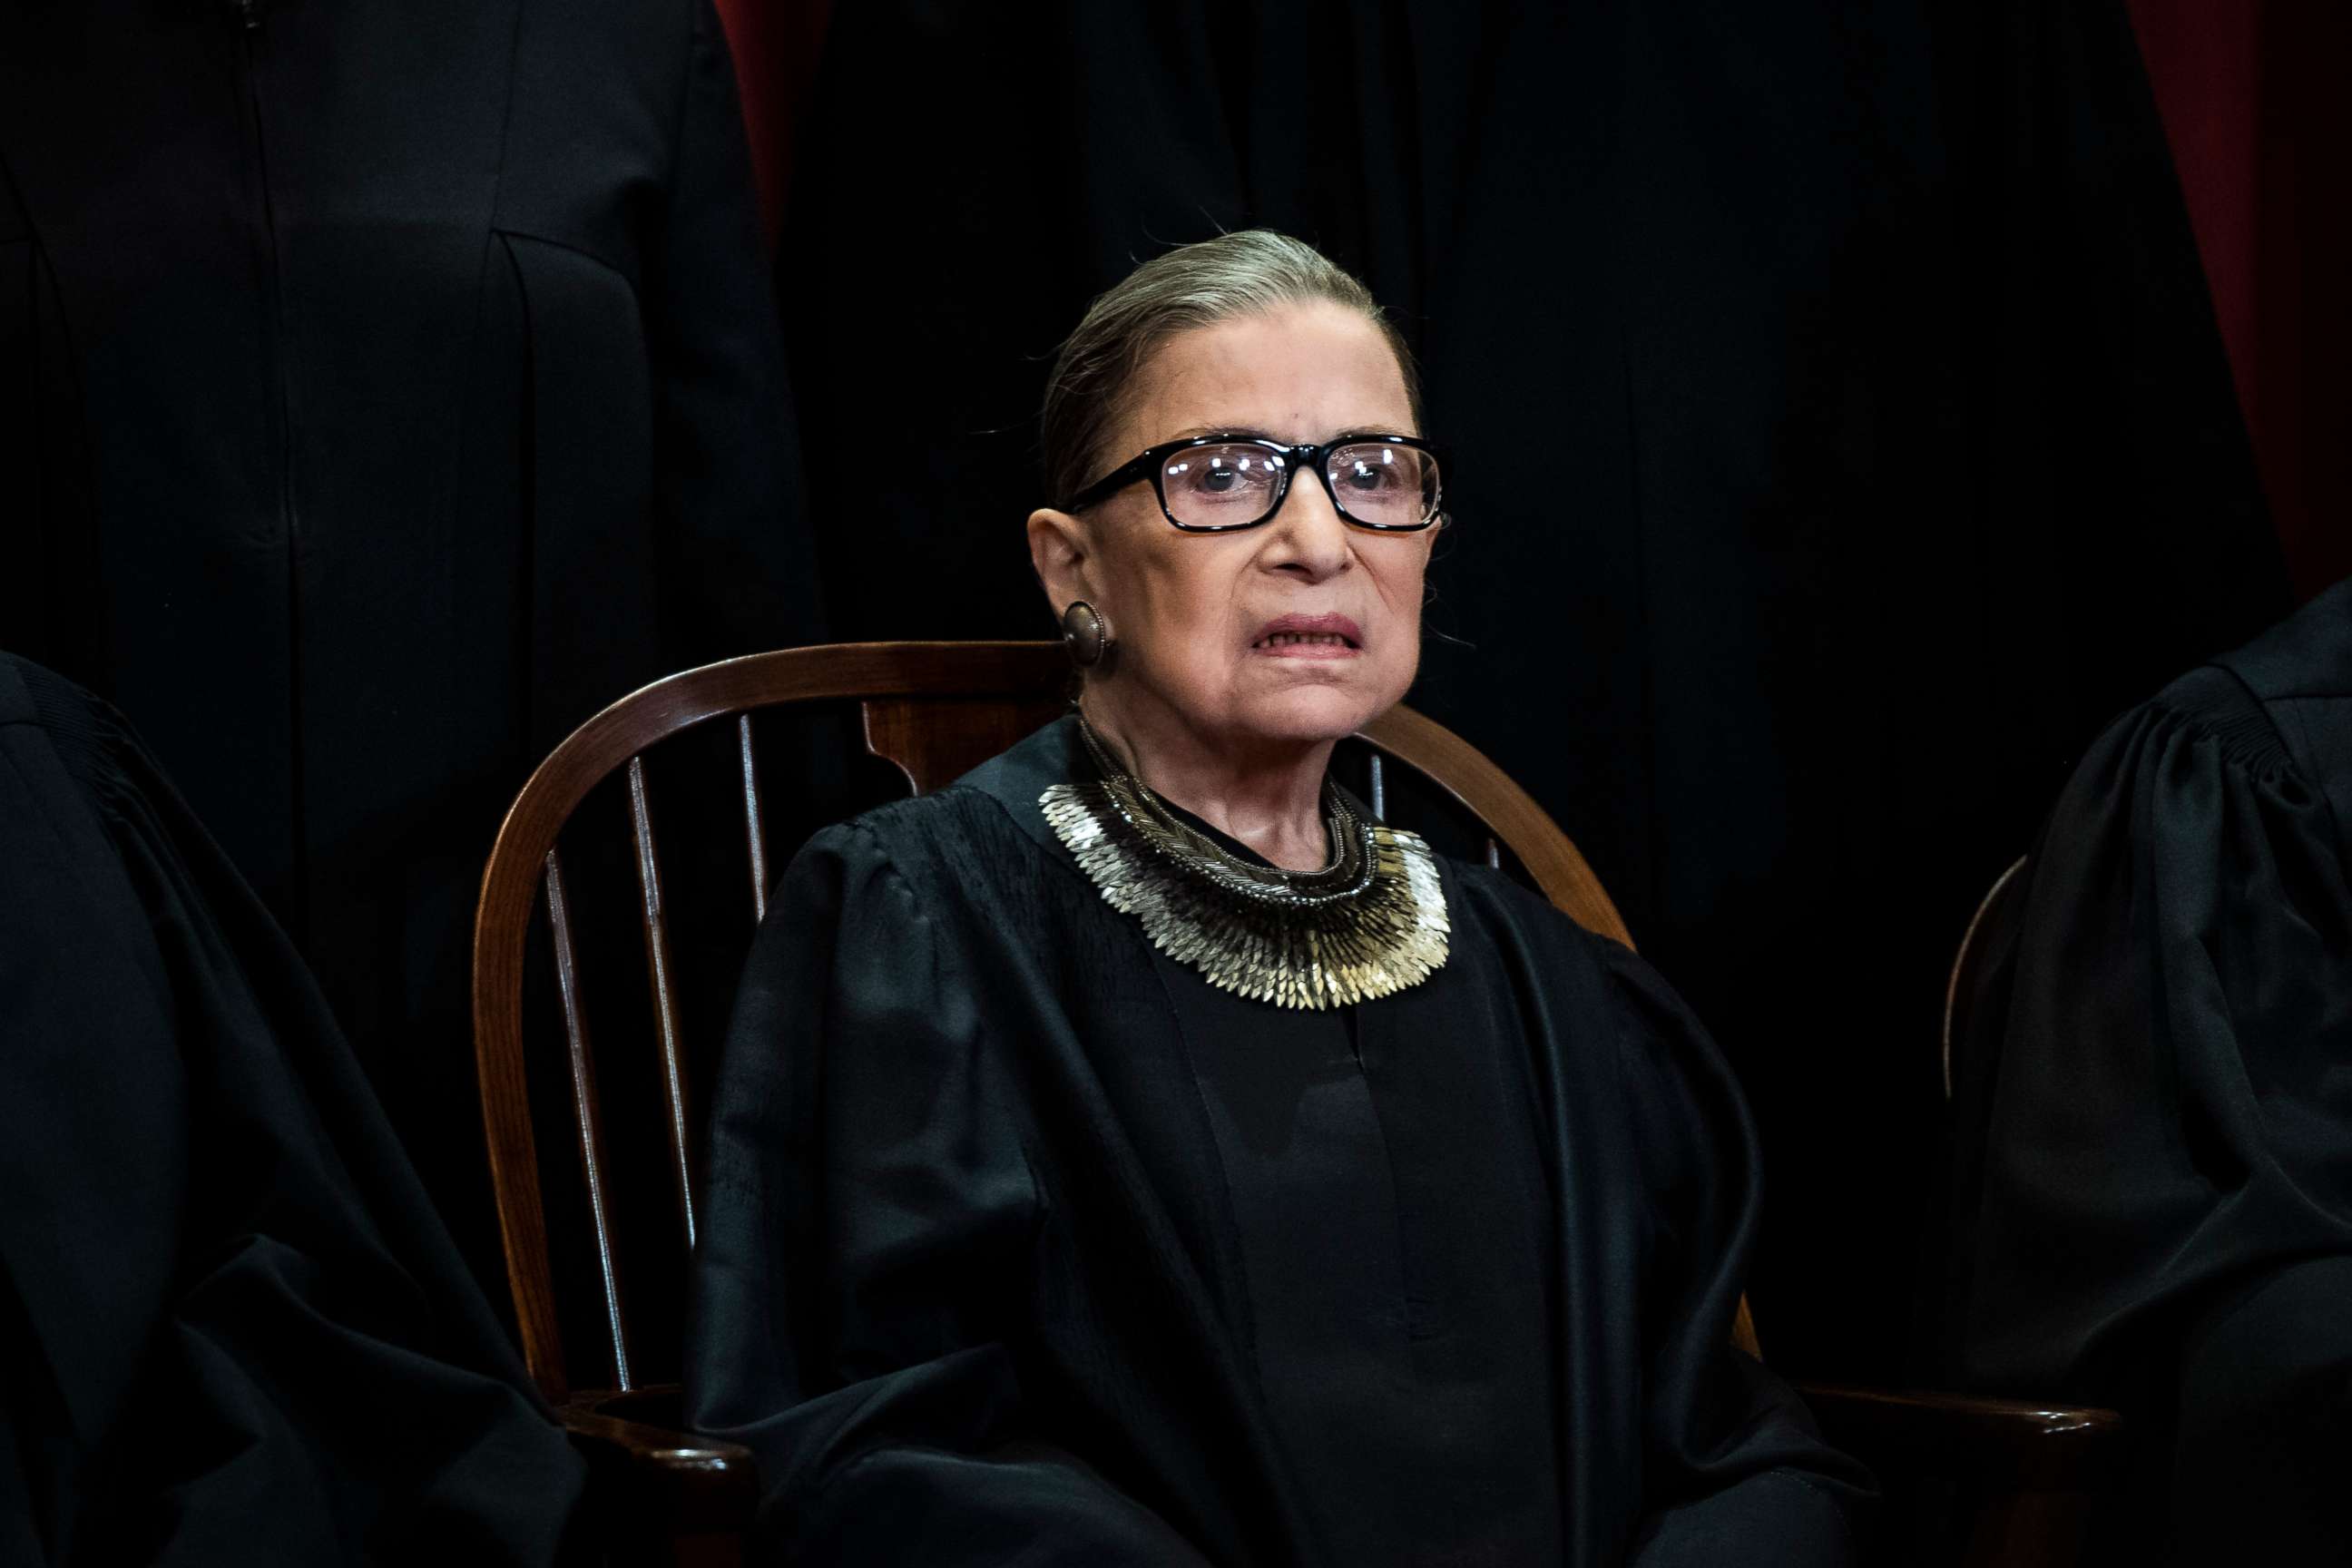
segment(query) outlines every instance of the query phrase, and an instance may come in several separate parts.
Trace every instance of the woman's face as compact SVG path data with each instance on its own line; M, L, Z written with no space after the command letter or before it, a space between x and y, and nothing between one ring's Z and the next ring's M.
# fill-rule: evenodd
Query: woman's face
M1198 742L1224 747L1342 738L1403 698L1417 668L1424 573L1436 530L1380 533L1344 521L1314 474L1299 472L1276 517L1260 526L1228 533L1186 533L1167 522L1149 481L1139 480L1078 516L1046 510L1030 519L1033 557L1057 613L1074 598L1093 603L1109 623L1117 646L1115 669L1089 678L1089 704L1107 701L1125 728L1175 723ZM1402 371L1381 331L1355 310L1318 301L1196 329L1171 339L1143 367L1132 412L1113 435L1107 467L1146 447L1192 435L1234 432L1309 445L1356 433L1416 434Z

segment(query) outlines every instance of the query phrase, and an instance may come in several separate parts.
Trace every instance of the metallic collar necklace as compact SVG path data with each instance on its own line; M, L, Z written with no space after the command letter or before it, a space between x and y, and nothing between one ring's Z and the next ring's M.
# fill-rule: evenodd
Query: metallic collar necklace
M1287 872L1233 855L1178 816L1166 802L1127 771L1081 714L1076 721L1100 778L1049 786L1038 799L1049 825L1111 907L1138 918L1156 947L1222 988L1284 1007L1321 1010L1386 996L1419 984L1446 963L1450 928L1434 855L1418 836L1375 822L1333 783L1326 779L1321 805L1333 851L1329 865L1312 872Z

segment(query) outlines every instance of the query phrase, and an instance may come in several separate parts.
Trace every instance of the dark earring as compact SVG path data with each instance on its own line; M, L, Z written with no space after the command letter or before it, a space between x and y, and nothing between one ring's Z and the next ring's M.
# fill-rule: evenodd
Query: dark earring
M1079 599L1071 603L1063 613L1060 624L1063 641L1074 665L1084 670L1098 665L1113 645L1114 640L1108 622L1090 603Z

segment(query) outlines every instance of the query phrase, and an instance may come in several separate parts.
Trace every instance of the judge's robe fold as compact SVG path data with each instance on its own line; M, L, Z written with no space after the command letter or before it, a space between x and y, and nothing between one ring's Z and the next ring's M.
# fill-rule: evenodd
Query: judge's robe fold
M1969 1384L1993 1393L2085 1399L2119 1407L2141 1430L2135 1481L2108 1538L2119 1561L2352 1563L2352 582L2346 582L2254 642L2181 678L2116 721L2090 751L2052 812L1990 958L1958 1060L1957 1273L1947 1288L1962 1303L1950 1352Z
M763 1538L792 1563L1307 1563L1339 1561L1325 1535L1335 1509L1385 1510L1371 1467L1355 1492L1283 1436L1265 1394L1235 1198L1204 1104L1197 1039L1167 966L1134 921L1111 910L1046 826L1035 797L1087 765L1065 720L950 788L821 833L782 879L750 962L711 1104L710 1167L688 1352L688 1405L700 1428L753 1447L761 1464ZM1379 1051L1420 1053L1416 1071L1442 1087L1466 1036L1504 1045L1462 1068L1522 1083L1543 1232L1539 1362L1506 1373L1542 1381L1558 1472L1538 1479L1558 1512L1559 1561L1580 1564L1833 1563L1851 1560L1850 1519L1869 1487L1857 1467L1822 1445L1794 1395L1728 1340L1756 1217L1756 1151L1736 1086L1694 1019L1631 952L1589 935L1496 872L1444 862L1454 954L1426 984L1358 1008L1366 1075L1380 1096ZM1487 1282L1471 1268L1407 1283L1393 1332L1442 1337ZM1426 1110L1428 1102L1384 1107L1385 1131ZM1266 1005L1267 1049L1281 1048L1282 1013ZM1380 1435L1348 1434L1357 1451L1378 1453ZM1370 1562L1416 1560L1405 1541Z
M47 670L0 654L0 1560L12 1564L322 1564L360 1561L537 1564L556 1560L584 1482L580 1463L543 1407L423 1192L307 971L278 930L115 712Z
M787 386L726 43L706 0L26 0L0 9L0 647L47 665L121 709L308 960L427 1179L486 1278L497 1271L476 1130L447 1123L448 1098L470 1086L467 941L483 864L502 814L539 758L594 710L644 682L709 659L815 639Z

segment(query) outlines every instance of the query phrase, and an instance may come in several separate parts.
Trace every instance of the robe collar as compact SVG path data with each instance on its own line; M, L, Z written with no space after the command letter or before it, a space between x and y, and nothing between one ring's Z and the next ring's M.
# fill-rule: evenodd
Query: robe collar
M956 781L949 787L976 791L997 800L1022 829L1049 854L1076 867L1076 859L1050 827L1038 799L1050 785L1089 779L1095 775L1074 715L1064 715Z

